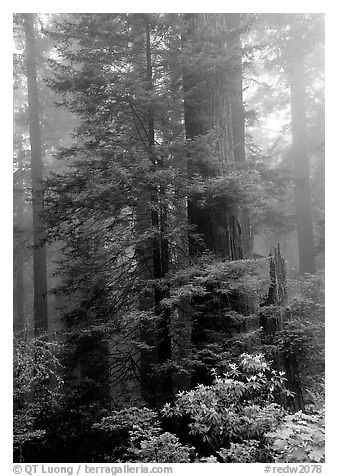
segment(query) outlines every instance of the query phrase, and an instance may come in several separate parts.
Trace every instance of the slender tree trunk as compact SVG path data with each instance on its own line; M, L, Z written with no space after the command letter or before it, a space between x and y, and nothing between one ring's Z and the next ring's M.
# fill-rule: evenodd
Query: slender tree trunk
M298 251L299 257L299 271L301 274L306 273L315 274L315 258L313 232L310 189L310 180L309 163L307 151L306 117L305 108L305 89L304 66L304 56L298 42L295 42L294 53L295 56L290 67L289 73L290 81L292 141L292 147L291 151L293 160L294 170L294 186L297 228Z
M33 213L33 244L34 248L33 255L34 298L34 331L36 336L48 329L47 300L46 249L44 244L45 234L41 219L41 215L43 210L43 193L42 188L43 172L43 168L41 148L41 137L39 117L39 104L36 74L36 58L34 28L34 15L27 12L24 16L24 26L26 45L26 59L29 112L29 127L31 150L32 203Z
M23 152L21 144L18 150L17 162L18 164L18 180L16 186L17 192L17 196L15 201L16 205L16 230L17 238L14 243L15 248L14 251L14 269L15 275L14 298L14 331L21 331L24 327L24 251L24 247L22 242L24 209L24 195L23 172Z
M143 310L154 309L155 313L159 318L157 328L151 331L145 323L141 337L151 348L142 352L141 364L142 393L145 399L153 405L158 406L172 397L172 377L167 372L154 377L153 364L163 364L171 359L171 336L170 332L171 320L170 310L162 307L161 301L164 297L168 297L168 290L163 290L159 280L165 277L169 270L169 248L168 241L165 236L167 218L165 200L165 190L163 186L155 187L150 191L148 205L143 211L139 210L144 215L146 210L151 210L150 224L155 234L152 240L152 259L148 266L154 280L154 296L143 302ZM153 171L163 165L154 153L155 135L155 116L151 96L153 92L153 77L150 24L148 15L145 15L146 51L146 89L149 94L149 100L147 114L147 143ZM145 215L142 223L146 223L147 219ZM157 338L155 339L154 330Z
M152 245L150 238L141 238L136 248L137 268L137 273L141 280L144 284L143 289L138 299L138 309L144 312L144 316L141 320L140 325L140 340L149 347L140 349L140 372L141 394L144 400L151 405L155 405L154 397L155 391L154 380L152 376L153 371L152 366L156 361L156 342L155 335L156 329L153 328L149 322L147 315L154 307L154 294L148 283L154 276ZM142 237L145 235L152 225L150 211L151 202L149 193L146 189L139 197L136 208L136 222L135 227L137 236Z
M149 313L155 308L155 298L153 289L149 286L149 282L154 278L154 256L156 253L153 242L150 237L145 237L153 225L155 218L152 208L152 195L150 190L145 187L138 199L136 207L136 222L135 227L137 236L140 240L136 247L137 269L137 273L141 280L144 284L138 298L138 307L140 311L144 311L144 317L142 317L140 324L140 341L148 347L141 348L140 353L140 373L141 395L144 400L151 406L155 406L156 384L153 377L153 366L156 362L157 358L156 345L156 329L148 317ZM147 116L146 134L141 140L149 150L154 143L154 117L152 109L148 107ZM150 51L149 25L145 17L145 47L146 67L151 60ZM148 90L151 82L151 71L146 70L146 86ZM141 131L137 133L141 136Z
M191 359L192 347L192 314L191 297L185 296L180 298L178 304L172 311L171 327L172 339L172 359L179 369L179 371L173 374L173 394L177 394L180 391L187 391L192 388L191 375L191 371L189 367L186 363ZM178 246L177 261L182 268L190 265L189 248L189 235L187 227L186 230L179 241ZM178 222L188 225L188 206L187 197L178 198L179 203L179 207L177 211L178 215ZM187 158L184 158L181 164L183 176L187 176L188 170ZM181 36L181 48L184 48L184 38ZM181 75L184 77L183 64L182 65Z
M241 163L245 161L245 124L244 115L243 96L242 92L243 88L242 79L242 64L241 41L240 33L241 33L241 13L226 13L226 22L229 29L229 39L227 43L229 52L230 52L232 65L230 90L231 92L230 97L232 125L233 137L234 159L236 163Z

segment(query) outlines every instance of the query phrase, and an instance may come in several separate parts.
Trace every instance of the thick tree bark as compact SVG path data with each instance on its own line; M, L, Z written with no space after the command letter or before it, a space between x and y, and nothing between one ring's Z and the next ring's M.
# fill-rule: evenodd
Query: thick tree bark
M299 272L302 274L306 273L315 274L315 258L311 207L309 162L307 151L306 119L305 106L305 89L304 66L304 57L302 53L302 49L299 44L295 41L293 50L294 57L290 66L289 72L290 82L291 108L292 144L291 154L292 154L294 169L294 186L297 228L298 251L299 257Z
M243 72L242 61L241 38L241 13L227 13L226 20L229 31L229 38L227 45L229 51L231 55L232 70L230 76L230 92L231 112L233 137L234 159L236 164L240 164L244 163L246 159L245 146L245 114L243 100ZM253 243L249 214L249 210L243 209L239 213L243 229L242 240L243 238L243 247L246 253L252 249Z
M214 150L216 158L215 163L212 167L205 165L196 166L191 159L188 163L188 172L191 176L197 172L206 177L220 177L226 173L226 169L235 165L235 157L233 137L233 121L231 113L231 90L225 64L215 63L209 70L201 59L195 70L189 65L183 68L184 108L186 132L187 139L193 139L198 136L203 136L212 130L216 131ZM194 256L205 249L211 251L220 258L234 260L243 258L248 251L247 246L247 241L244 237L244 231L243 221L236 204L229 203L226 199L219 199L217 203L210 207L200 207L189 197L188 204L189 223L195 227L195 232L203 239L203 245L199 244L192 236L190 240L190 254ZM185 17L189 25L185 42L202 41L201 37L212 30L211 42L213 47L221 52L226 22L226 14L190 14ZM239 155L243 155L243 142L239 142L238 147ZM241 130L245 127L241 124Z
M188 27L183 42L183 48L196 50L197 58L194 63L187 56L183 69L184 106L186 137L192 139L206 135L212 131L215 135L212 145L214 159L212 164L199 163L192 157L188 159L188 176L193 177L194 172L205 178L221 178L236 167L236 161L243 162L245 158L244 129L244 114L242 100L240 38L230 39L227 14L189 14L185 16ZM250 250L251 243L248 216L232 201L228 200L226 196L220 197L205 206L200 206L192 196L188 196L188 223L194 227L189 240L189 254L194 257L207 249L220 259L234 260L243 259ZM192 342L199 346L203 345L206 330L218 324L201 320L195 326L191 334ZM192 383L199 383L205 380L206 376L203 369L192 374ZM232 53L236 58L238 70L226 61L227 53ZM237 146L235 151L234 140L236 136ZM200 241L196 240L196 235L200 237ZM227 42L227 52L224 46Z
M32 203L33 211L33 244L34 248L33 261L34 291L34 330L36 336L48 329L47 300L46 249L44 242L45 234L41 219L41 215L43 210L43 194L42 190L43 168L41 146L41 137L39 117L39 104L36 73L36 57L34 31L34 15L27 12L24 16L24 25L26 45L26 59L29 112L29 126L31 150Z

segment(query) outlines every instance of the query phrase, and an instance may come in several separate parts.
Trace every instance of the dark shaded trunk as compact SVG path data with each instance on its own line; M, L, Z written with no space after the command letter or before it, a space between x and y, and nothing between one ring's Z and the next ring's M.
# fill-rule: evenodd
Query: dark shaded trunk
M292 357L284 356L284 364L285 376L287 379L287 385L290 390L294 393L294 396L288 398L288 405L292 410L296 412L301 410L304 411L305 409L305 403L304 399L303 388L300 378L300 372L299 363Z
M164 283L164 286L160 285L160 287L157 291L157 295L155 299L157 307L157 311L161 317L159 324L158 347L158 364L164 364L172 359L171 320L171 308L161 305L161 300L169 297L169 292L168 285ZM160 186L159 205L159 220L160 260L159 279L165 278L169 270L169 244L166 236L167 212L165 200L165 190L164 186ZM171 372L161 372L159 378L160 382L159 389L159 401L163 403L173 398L173 384ZM158 166L163 166L162 160Z
M261 306L267 306L260 318L260 325L263 331L262 341L264 345L274 346L276 342L276 332L282 330L286 319L288 318L285 308L287 301L286 274L285 261L280 252L280 244L274 251L274 255L270 255L270 285L268 293ZM279 396L280 403L291 408L295 411L304 410L304 400L302 386L299 377L299 371L298 364L292 356L286 355L282 352L276 349L274 356L274 363L276 368L285 372L285 376L287 379L287 387L294 393L294 397L286 397L282 395ZM269 306L271 306L271 314L269 311Z
M297 231L299 261L299 272L302 274L306 273L315 274L315 259L312 218L310 187L310 178L309 163L307 151L306 117L305 108L305 89L304 66L304 57L301 46L295 41L293 54L295 55L289 68L291 107L292 147L291 152L293 160L294 172L294 185Z
M26 45L26 59L29 112L29 127L31 150L32 203L33 215L33 268L34 290L34 331L37 336L48 329L47 300L47 280L46 265L45 232L42 223L41 216L43 209L43 192L42 188L43 172L43 168L41 146L41 137L39 115L39 103L36 74L36 58L34 28L34 15L28 13L24 15L24 25Z
M171 359L171 336L170 332L171 320L170 309L163 307L161 303L162 299L169 296L168 290L163 287L161 281L169 271L169 250L168 241L165 236L166 220L165 190L163 186L154 186L150 192L151 226L155 234L152 240L152 259L151 268L154 281L154 287L153 306L148 299L149 306L147 310L153 308L158 318L157 329L150 330L146 325L143 330L143 340L153 349L143 352L141 360L141 369L142 391L144 398L154 406L161 406L163 402L172 398L173 390L172 378L169 372L161 372L154 376L153 364L164 364ZM151 96L153 92L153 79L150 24L147 15L145 15L146 49L146 88L149 93L147 117L147 138L150 158L153 170L163 166L161 160L157 158L154 151L155 137L155 115Z
M191 389L191 373L188 362L191 358L192 328L192 308L191 299L188 297L182 297L177 305L176 309L172 310L172 332L173 336L172 353L173 362L180 368L180 371L175 373L173 377L173 393L175 394L180 391L189 390Z
M235 159L233 137L233 127L231 111L231 90L225 64L217 63L208 69L201 61L194 69L189 65L183 67L184 108L186 136L189 140L207 134L213 130L217 134L214 143L215 162L212 167L205 164L198 164L191 158L188 162L188 173L191 177L195 172L205 177L220 177L235 164ZM199 206L196 201L188 198L188 215L190 224L194 226L194 233L201 237L201 241L196 240L192 233L190 237L190 255L194 256L204 250L212 251L217 257L234 260L243 258L247 252L244 236L245 231L237 206L225 198L219 198L216 203L203 207ZM212 30L213 46L216 52L221 53L225 38L226 14L187 14L188 30L182 43L190 44L195 41L202 41L203 49L203 35L207 32ZM238 150L242 155L243 141L238 146ZM241 124L241 130L245 127Z
M245 146L245 114L243 102L243 75L242 58L241 39L242 17L241 13L227 13L226 20L229 31L229 38L227 46L231 56L231 64L232 62L230 77L230 93L231 111L233 138L234 160L237 165L244 163L246 159ZM243 241L243 247L246 253L252 249L253 243L249 214L249 210L243 209L239 213L243 229L242 237Z
M154 308L154 294L153 289L149 286L149 282L154 277L152 246L151 239L141 239L136 248L137 268L137 273L141 281L143 288L140 292L138 300L138 307L140 311L144 311L144 316L141 320L140 325L140 340L148 346L148 348L141 348L140 355L140 372L141 394L144 400L150 404L155 405L154 397L155 393L155 389L152 366L156 361L156 330L148 317L148 313ZM139 197L136 209L136 222L135 227L137 235L141 237L145 235L152 225L151 220L150 207L151 203L150 198L150 194L146 189Z
M267 295L260 305L264 308L260 314L260 326L262 329L262 344L274 350L276 341L276 332L280 331L283 327L284 314L281 308L278 312L278 307L284 306L286 302L286 280L285 261L280 252L280 247L278 243L277 249L274 250L274 254L269 254L269 265L270 283ZM274 366L279 370L284 370L284 356L276 349L273 353ZM285 405L287 404L285 397L281 395L279 397L279 403Z
M191 140L214 132L211 149L214 157L212 163L199 162L193 157L188 158L188 175L191 179L195 173L207 179L220 178L236 168L236 161L243 162L245 158L244 129L244 115L242 97L240 37L230 40L226 14L186 14L187 30L183 40L183 47L196 51L199 57L194 64L187 57L183 69L184 106L186 137ZM188 196L188 220L193 229L189 238L189 253L192 258L205 251L211 251L218 259L234 260L243 259L250 250L251 244L248 215L239 209L237 203L225 196L220 196L203 206L192 196ZM191 337L193 344L201 349L211 331L218 333L214 326L223 326L220 322L200 316L194 326ZM192 385L202 382L208 382L209 375L203 369L193 372ZM230 52L236 57L237 69L227 60L224 45L227 41ZM207 299L202 299L203 303L199 302L195 304L208 306ZM236 152L234 146L234 137L236 141ZM237 25L238 17L233 19Z
M262 304L265 305L284 306L286 302L286 277L285 260L282 256L280 250L280 246L279 243L274 251L274 255L270 254L269 258L270 268L270 284L267 297Z

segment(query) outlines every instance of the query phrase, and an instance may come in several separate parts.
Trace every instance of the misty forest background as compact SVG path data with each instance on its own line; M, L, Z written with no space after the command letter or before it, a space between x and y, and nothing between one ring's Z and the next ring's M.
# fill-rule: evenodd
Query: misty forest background
M324 15L320 14L159 13L53 14L14 14L14 460L20 462L323 462L324 456Z

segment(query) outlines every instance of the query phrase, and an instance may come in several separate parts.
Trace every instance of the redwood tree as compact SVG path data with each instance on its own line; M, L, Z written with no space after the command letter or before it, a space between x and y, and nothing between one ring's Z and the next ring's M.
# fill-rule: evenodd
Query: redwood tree
M185 16L186 30L183 40L184 61L183 70L184 108L186 135L187 139L196 144L196 153L189 154L187 167L189 178L193 183L195 176L199 182L199 190L192 192L188 197L188 220L191 227L189 242L189 250L191 258L196 258L204 252L211 252L217 259L228 260L241 260L249 254L251 247L250 227L248 212L244 209L240 209L238 202L228 192L226 185L227 175L232 173L245 161L244 124L244 112L242 94L242 75L240 33L240 13L229 16L225 14L189 14ZM224 320L211 319L204 311L200 316L198 312L192 318L192 343L197 352L202 351L208 342L210 333L217 329L221 334L224 329ZM196 369L192 376L192 384L207 381L208 377L204 369ZM191 303L192 307L207 306L211 295ZM233 295L233 310L239 305L239 296Z
M292 143L291 153L293 161L294 175L294 186L297 232L299 263L299 272L302 274L306 273L315 274L315 259L310 188L310 170L307 149L306 115L305 110L305 93L306 95L304 68L304 47L301 33L297 27L294 26L290 43L289 65L288 69L290 85L291 115Z
M191 157L187 164L190 176L197 174L205 178L219 179L235 168L235 163L244 160L244 120L241 85L241 70L237 68L240 61L239 32L230 49L224 47L228 31L227 14L187 14L186 19L188 25L184 41L187 51L197 58L193 62L186 57L183 74L184 100L186 135L190 140L210 134L215 134L211 138L211 160L202 162ZM202 238L202 243L192 238L190 242L190 253L194 255L203 250L210 250L218 257L232 260L241 259L248 253L250 240L246 237L250 232L246 222L239 212L237 204L220 193L218 197L208 205L201 206L190 198L188 204L189 221L195 228L195 233ZM231 27L238 27L239 17L228 17ZM236 59L235 70L231 57L231 53ZM234 136L237 144L234 148Z
M46 248L44 243L45 233L41 217L43 210L43 194L42 190L43 170L40 123L39 116L39 102L37 81L36 53L34 27L34 14L28 13L23 15L26 46L26 66L29 112L29 128L31 151L31 169L32 191L33 227L33 247L34 245L33 260L34 298L34 330L36 336L48 329L47 298Z

